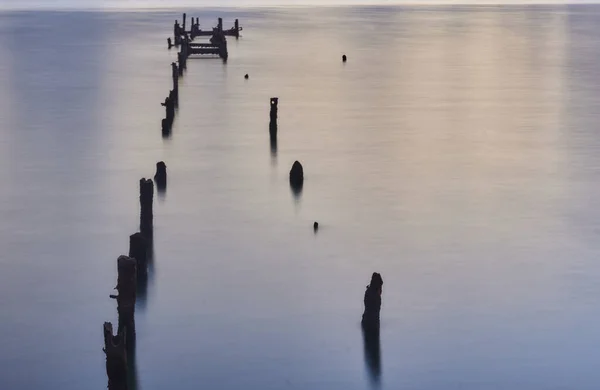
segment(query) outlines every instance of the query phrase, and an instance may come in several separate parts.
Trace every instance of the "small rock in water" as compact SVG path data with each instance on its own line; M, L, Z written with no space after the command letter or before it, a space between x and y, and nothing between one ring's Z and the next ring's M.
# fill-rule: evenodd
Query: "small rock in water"
M314 231L317 231L319 227L319 226L318 222L314 222L313 227Z
M249 79L249 75L247 74L246 73L244 77L246 80Z
M342 57L342 61L345 62L347 61L347 56L344 54Z

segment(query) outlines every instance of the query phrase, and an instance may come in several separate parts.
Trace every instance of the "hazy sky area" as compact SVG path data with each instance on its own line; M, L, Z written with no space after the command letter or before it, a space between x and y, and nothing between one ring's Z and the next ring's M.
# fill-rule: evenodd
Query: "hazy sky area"
M540 4L566 4L583 3L587 4L598 3L598 0L570 0L566 1L556 0L0 0L0 9L54 9L75 8L79 9L92 8L160 8L183 7L244 7L267 6L344 5L369 5L436 4L450 5L455 4Z

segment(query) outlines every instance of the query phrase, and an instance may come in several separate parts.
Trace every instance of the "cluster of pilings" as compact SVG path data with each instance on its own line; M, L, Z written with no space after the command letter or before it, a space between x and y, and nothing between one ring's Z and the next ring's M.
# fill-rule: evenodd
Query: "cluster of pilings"
M169 49L174 46L181 47L178 55L179 65L185 69L185 62L187 58L192 55L216 55L226 61L228 56L226 36L232 36L238 39L242 30L237 19L236 19L232 28L228 29L223 29L223 22L222 18L218 18L217 26L209 30L202 30L200 27L199 18L192 17L190 31L186 29L186 15L184 12L183 17L183 24L181 27L176 19L173 30L174 39L168 38L167 41ZM209 42L201 43L192 42L195 38L202 36L206 36L211 37Z
M118 326L116 336L113 332L113 326L111 322L105 322L103 326L104 342L104 350L106 357L106 367L109 390L127 390L135 387L135 345L136 341L135 318L135 312L136 300L138 296L145 296L147 282L148 264L153 255L153 203L154 185L152 180L142 178L139 183L140 217L140 231L129 236L129 254L119 256L117 260L117 282L116 286L117 294L109 296L117 301ZM166 185L166 165L160 161L157 165L157 173L154 177L160 177Z

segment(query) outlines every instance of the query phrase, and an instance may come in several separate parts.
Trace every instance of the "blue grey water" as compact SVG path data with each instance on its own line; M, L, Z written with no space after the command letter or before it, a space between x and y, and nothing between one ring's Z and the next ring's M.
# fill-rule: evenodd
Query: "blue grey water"
M116 321L116 304L108 297L116 283L116 258L128 252L128 236L139 228L138 179L153 176L156 161L166 161L170 183L165 198L154 198L154 260L146 293L137 304L137 389L423 389L597 389L600 385L600 208L596 207L600 192L600 6L507 7L380 7L217 9L187 10L207 27L221 14L227 28L238 16L244 28L241 40L229 39L229 63L211 59L190 60L180 86L180 106L170 140L161 139L160 126L175 50L167 51L166 41L181 10L114 12L4 12L0 18L0 389L100 389L106 386L102 333L103 321ZM381 374L373 373L366 362L360 323L364 289L373 270L384 277L381 338ZM279 96L279 138L276 152L271 151L268 138L269 97ZM286 178L295 159L304 163L306 179L302 195L295 198ZM312 221L320 221L321 229L313 235Z

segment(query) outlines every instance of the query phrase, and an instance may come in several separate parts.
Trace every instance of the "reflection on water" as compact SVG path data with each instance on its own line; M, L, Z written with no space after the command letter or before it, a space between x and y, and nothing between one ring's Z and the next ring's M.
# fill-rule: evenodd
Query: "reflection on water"
M128 236L139 227L138 179L152 174L157 160L169 163L169 197L154 204L154 265L150 261L145 309L137 311L137 375L145 390L177 388L362 389L380 375L385 387L419 389L598 388L600 303L598 225L600 214L593 201L600 196L600 137L597 131L600 84L596 72L600 51L598 6L517 7L353 7L309 9L189 10L204 27L221 15L228 26L237 16L244 27L242 39L228 41L229 61L191 61L179 85L179 107L171 138L165 143L159 131L164 112L159 104L172 87L171 66L176 54L164 44L180 11L109 13L22 12L0 14L0 246L5 254L0 261L0 388L32 390L43 388L80 389L106 386L99 325L117 319L113 305L105 296L116 278L114 260L127 250ZM382 347L357 337L362 279L375 268L386 276L386 301L381 314ZM307 180L299 201L290 203L289 170L296 159L305 164ZM267 140L265 102L273 96L280 96L277 145ZM328 227L317 239L308 227L317 219Z

